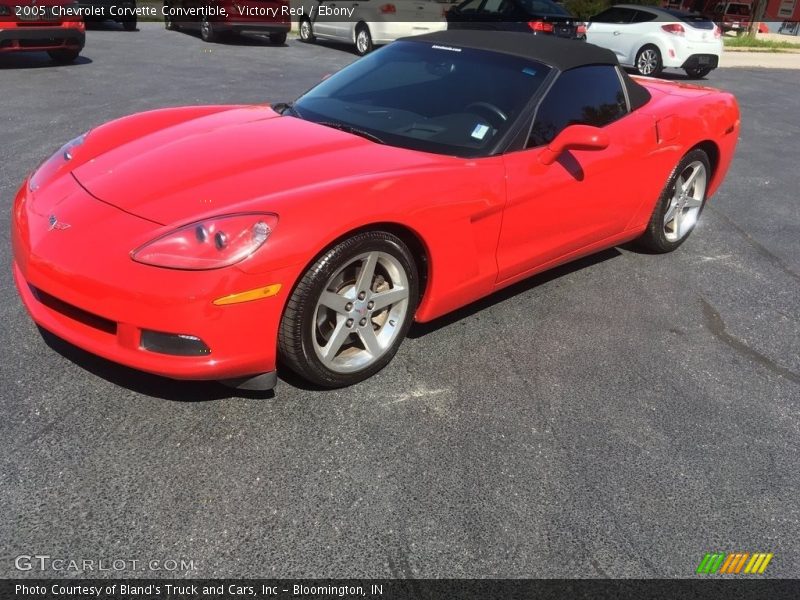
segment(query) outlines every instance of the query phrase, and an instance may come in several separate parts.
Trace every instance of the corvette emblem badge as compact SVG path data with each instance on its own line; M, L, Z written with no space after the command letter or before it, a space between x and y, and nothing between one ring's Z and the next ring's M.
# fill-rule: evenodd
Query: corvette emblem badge
M69 228L70 226L69 224L58 221L58 220L55 214L50 214L48 218L49 228L48 226L48 231L57 230L63 230Z

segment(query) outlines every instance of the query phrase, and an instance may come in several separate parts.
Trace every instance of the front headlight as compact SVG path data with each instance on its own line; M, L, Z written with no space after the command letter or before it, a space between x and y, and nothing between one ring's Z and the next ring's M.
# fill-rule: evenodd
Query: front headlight
M212 218L188 224L163 235L145 244L131 253L132 259L143 264L174 269L193 270L209 270L230 266L250 256L265 243L278 221L277 215L266 213L242 213Z
M72 160L77 148L83 144L89 131L69 141L60 148L50 157L41 164L34 172L29 181L29 190L34 191L47 181L66 163Z

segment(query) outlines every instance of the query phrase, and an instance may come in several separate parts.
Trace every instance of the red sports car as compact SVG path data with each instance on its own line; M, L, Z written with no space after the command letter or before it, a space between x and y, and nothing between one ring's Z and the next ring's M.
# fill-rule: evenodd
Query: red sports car
M719 187L731 162L739 130L739 107L730 94L698 86L629 78L611 52L589 44L508 32L447 31L398 41L348 66L291 103L262 106L199 106L151 111L107 123L67 143L27 178L15 199L13 213L14 277L25 305L38 325L91 352L138 369L179 379L212 379L253 390L273 387L278 363L322 387L344 386L369 377L390 362L413 320L426 322L533 274L598 250L636 239L655 252L675 250L692 231L708 197Z

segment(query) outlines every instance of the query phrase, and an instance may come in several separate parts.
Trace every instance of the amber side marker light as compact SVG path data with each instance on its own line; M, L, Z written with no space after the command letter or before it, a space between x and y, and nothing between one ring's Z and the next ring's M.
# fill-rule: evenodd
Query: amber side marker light
M281 290L281 284L273 284L267 286L243 292L233 294L219 298L213 301L213 304L218 306L246 302L274 296Z

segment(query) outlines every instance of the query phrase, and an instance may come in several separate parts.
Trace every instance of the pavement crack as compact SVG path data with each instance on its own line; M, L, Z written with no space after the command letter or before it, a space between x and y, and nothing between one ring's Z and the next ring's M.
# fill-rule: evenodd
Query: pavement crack
M778 364L773 360L750 347L745 343L727 332L724 321L717 310L704 298L700 297L707 329L718 339L744 357L793 382L800 384L800 375Z

